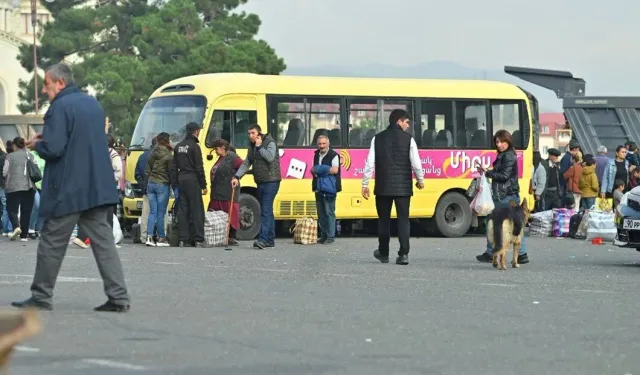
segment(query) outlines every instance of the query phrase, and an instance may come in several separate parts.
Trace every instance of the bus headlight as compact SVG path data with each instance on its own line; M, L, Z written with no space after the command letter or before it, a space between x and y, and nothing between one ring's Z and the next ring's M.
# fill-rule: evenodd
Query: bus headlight
M126 181L125 186L125 197L128 198L135 198L133 188L130 182L128 181Z

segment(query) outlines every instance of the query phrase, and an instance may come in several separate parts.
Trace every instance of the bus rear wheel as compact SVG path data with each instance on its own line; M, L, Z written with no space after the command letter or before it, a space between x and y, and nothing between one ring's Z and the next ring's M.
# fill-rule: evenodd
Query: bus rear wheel
M254 239L258 235L261 224L261 209L258 200L250 194L242 193L239 197L240 212L239 216L240 222L240 230L237 231L237 239L241 241L246 241Z
M455 238L464 236L468 231L471 225L472 219L472 214L468 200L463 194L456 192L449 192L442 197L437 204L434 217L438 231L445 237Z

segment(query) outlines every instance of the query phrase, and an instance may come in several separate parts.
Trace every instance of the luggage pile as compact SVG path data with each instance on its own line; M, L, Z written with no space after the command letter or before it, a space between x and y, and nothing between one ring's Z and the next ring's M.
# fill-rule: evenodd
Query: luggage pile
M598 239L603 242L613 242L617 232L614 213L611 200L605 200L599 199L591 209L577 211L571 208L561 208L535 213L531 215L531 219L529 227L529 236L538 237L567 237L576 239L593 240Z

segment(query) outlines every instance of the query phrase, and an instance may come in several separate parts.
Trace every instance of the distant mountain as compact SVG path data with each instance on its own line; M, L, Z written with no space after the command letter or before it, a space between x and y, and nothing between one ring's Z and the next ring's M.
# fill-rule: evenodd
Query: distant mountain
M398 78L447 79L475 79L501 81L518 85L529 91L539 99L541 112L553 112L562 111L562 103L551 91L526 82L507 74L502 70L485 70L467 67L451 61L434 61L411 66L398 66L379 64L369 64L356 66L324 65L301 67L290 67L282 74L289 75L314 76L347 77Z

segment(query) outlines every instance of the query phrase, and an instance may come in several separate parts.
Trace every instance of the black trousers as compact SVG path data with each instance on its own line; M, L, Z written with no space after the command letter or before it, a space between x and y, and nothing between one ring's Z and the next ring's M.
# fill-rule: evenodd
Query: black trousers
M7 210L10 221L14 230L20 226L21 232L20 238L27 238L34 201L35 195L35 189L31 189L26 191L19 191L10 193L6 193ZM18 220L18 212L20 212L20 217Z
M204 231L204 224L205 216L201 190L197 178L195 177L181 177L179 180L179 204L178 221L180 238L185 244L193 241L200 242L205 242ZM192 231L189 230L191 225Z
M376 207L379 218L378 221L378 236L379 244L378 249L382 256L389 256L390 230L390 219L392 206L395 202L397 216L398 236L400 245L400 249L397 255L408 255L410 248L410 226L409 215L410 201L411 197L376 196Z

